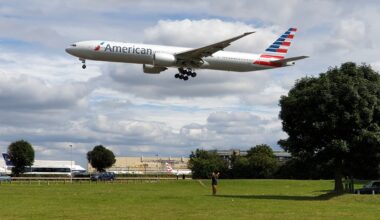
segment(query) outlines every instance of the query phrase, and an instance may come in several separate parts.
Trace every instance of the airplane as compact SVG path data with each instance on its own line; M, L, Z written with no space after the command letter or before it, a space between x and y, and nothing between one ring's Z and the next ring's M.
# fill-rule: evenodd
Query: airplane
M198 48L191 48L156 45L118 42L97 40L76 42L66 49L66 52L79 58L82 63L82 68L86 69L86 60L118 62L142 64L144 73L151 74L158 74L166 70L170 67L178 68L178 72L173 77L186 81L191 77L196 77L195 69L207 69L228 71L245 72L278 68L295 65L294 61L303 59L309 56L300 56L285 58L286 55L297 30L296 28L290 28L267 48L263 53L259 54L236 52L222 51L233 42L239 39L256 32L247 32L237 36L212 44Z
M169 172L173 174L178 176L183 175L190 175L192 173L191 170L174 170L169 163L165 163L168 173Z

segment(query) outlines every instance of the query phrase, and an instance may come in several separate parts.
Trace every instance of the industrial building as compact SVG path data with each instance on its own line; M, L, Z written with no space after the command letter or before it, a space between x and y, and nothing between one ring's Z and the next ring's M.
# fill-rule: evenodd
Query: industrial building
M169 164L173 169L180 170L188 170L188 164L189 158L181 157L158 157L160 156L146 157L143 156L139 157L115 157L116 161L114 165L106 170L118 174L150 174L161 173L163 174L168 172L167 169L166 164ZM88 162L88 172L95 172L95 169Z
M247 155L247 151L245 150L234 149L230 149L231 150L213 150L211 151L215 151L217 155L228 161L230 161L233 154L234 154L237 156L245 156ZM287 152L281 151L273 151L273 153L278 162L283 163L290 159L291 159L291 154Z

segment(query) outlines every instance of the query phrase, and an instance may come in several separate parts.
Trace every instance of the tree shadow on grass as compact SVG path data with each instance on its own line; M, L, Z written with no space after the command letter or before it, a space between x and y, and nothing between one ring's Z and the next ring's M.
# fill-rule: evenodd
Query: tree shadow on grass
M331 193L333 191L329 190L316 190L312 192L323 192L327 194L327 193Z
M216 195L215 197L229 198L244 199L256 199L275 200L285 200L306 201L318 201L329 200L336 197L343 195L342 193L338 193L329 191L327 193L316 196L307 196L287 195Z

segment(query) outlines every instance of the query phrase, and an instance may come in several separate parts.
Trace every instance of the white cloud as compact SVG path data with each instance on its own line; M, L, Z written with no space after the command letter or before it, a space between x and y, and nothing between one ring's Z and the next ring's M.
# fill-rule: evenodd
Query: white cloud
M271 27L262 27L260 28L240 22L228 22L217 19L211 19L195 20L186 19L182 20L160 20L156 25L145 30L145 41L147 42L159 44L189 47L199 47L220 41L251 31L257 31L253 34L233 43L227 50L234 50L255 53L260 53L277 38L280 33L275 34L274 31L278 31L277 28ZM280 30L283 32L286 30Z
M228 149L234 147L238 147L247 148L255 145L265 143L274 145L277 140L269 141L267 140L274 137L279 138L285 136L281 130L281 125L276 118L266 119L248 112L213 112L208 116L207 123L203 125L199 124L191 124L184 126L181 130L181 134L197 146L201 146L208 149L216 148L221 148Z
M0 48L2 52L0 56L0 149L5 150L11 141L23 138L35 145L37 158L69 159L69 145L73 143L74 159L84 162L86 152L99 143L110 148L120 155L187 155L198 146L206 149L238 147L247 148L253 145L264 143L275 146L277 141L285 136L281 129L281 123L278 118L278 98L287 93L297 79L306 75L315 75L345 61L368 62L376 69L380 69L379 52L374 44L380 36L376 21L379 17L376 1L307 1L295 0L280 4L276 1L238 1L197 1L189 2L116 1L78 1L29 1L27 5L22 1L4 2L0 7ZM199 70L196 78L186 82L173 79L176 69L170 69L159 75L147 75L143 73L141 65L122 64L88 61L87 70L82 70L79 60L63 52L66 45L76 41L92 39L103 39L196 47L219 41L252 30L257 32L234 43L226 50L260 53L291 25L299 28L289 56L310 55L309 59L299 62L296 66L282 69L247 73Z
M54 85L58 85L66 83L86 82L90 79L95 77L101 75L99 63L94 63L90 62L89 68L84 71L82 70L80 61L70 56L64 52L64 48L60 48L57 52L59 54L51 54L40 50L24 51L23 49L7 48L0 44L0 49L4 52L0 54L0 72L2 77L18 77L22 78L33 77L47 84Z
M350 19L341 21L334 27L327 43L324 50L327 51L334 49L337 50L342 50L347 52L351 52L351 53L359 47L363 48L367 48L371 45L371 41L365 40L367 32L366 24L362 21L350 18Z
M0 110L23 111L31 111L37 109L43 110L56 109L66 109L78 106L85 106L86 102L85 97L89 94L89 90L84 84L74 84L55 86L53 87L46 84L40 79L30 77L26 75L21 75L18 77L9 77L3 76L0 80Z

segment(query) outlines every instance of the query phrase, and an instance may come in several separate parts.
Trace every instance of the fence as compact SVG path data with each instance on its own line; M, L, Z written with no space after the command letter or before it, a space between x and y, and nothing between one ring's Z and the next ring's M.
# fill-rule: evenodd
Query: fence
M111 184L116 183L153 183L163 181L168 181L179 180L175 177L118 177L111 181L93 181L89 178L80 178L76 177L71 179L70 177L12 177L12 179L10 182L0 181L0 185L7 184L48 184L46 185L55 184L66 184L77 183L75 184L87 183L92 184L107 183Z

